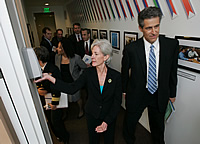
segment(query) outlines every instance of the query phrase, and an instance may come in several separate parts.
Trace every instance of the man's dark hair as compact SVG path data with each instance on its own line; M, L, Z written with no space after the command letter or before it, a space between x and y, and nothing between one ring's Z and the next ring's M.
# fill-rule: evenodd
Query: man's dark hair
M36 55L38 60L42 61L44 63L49 61L49 53L47 48L43 46L39 46L41 47L36 47L35 46L34 51Z
M61 31L63 34L63 30L61 29L57 29L56 32L57 35L58 31Z
M45 34L46 34L46 30L52 31L51 30L49 27L45 27L42 29L42 33Z
M87 31L87 34L91 34L91 30L86 28L82 28L84 29L81 29L81 31Z
M145 27L144 26L144 21L145 19L149 19L159 17L160 22L161 21L162 15L162 13L160 9L156 7L148 7L144 9L138 14L138 23L141 28Z
M63 39L62 47L63 45L63 49L65 53L68 58L73 58L75 56L75 52L72 41L68 38L64 40Z
M181 51L186 50L186 47L182 47L181 50Z
M74 23L73 25L73 29L75 25L80 26L80 23Z

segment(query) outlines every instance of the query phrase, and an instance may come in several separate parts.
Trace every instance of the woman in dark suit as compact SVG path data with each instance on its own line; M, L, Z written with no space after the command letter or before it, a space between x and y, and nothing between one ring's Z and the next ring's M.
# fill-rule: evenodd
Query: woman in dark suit
M95 40L91 46L92 52L92 67L86 69L80 77L74 83L70 84L63 82L60 80L53 77L46 73L40 80L34 81L37 82L44 80L48 80L54 83L50 86L57 90L67 93L74 93L84 86L87 88L88 94L88 98L85 109L89 135L89 144L95 144L99 143L99 133L104 133L104 144L114 144L114 137L116 118L121 106L122 92L121 80L120 73L108 67L106 64L110 62L112 54L112 47L108 40L102 39L104 40Z
M62 79L64 82L71 83L78 79L83 70L83 69L87 68L87 66L80 56L74 53L72 45L68 38L62 42L64 43L59 42L58 44L57 53L55 57L55 65L60 69L62 77ZM79 111L78 118L80 118L84 115L83 108L83 104L82 99L80 95L80 91L77 91L76 93L72 95L68 95L69 102L77 102L79 107Z

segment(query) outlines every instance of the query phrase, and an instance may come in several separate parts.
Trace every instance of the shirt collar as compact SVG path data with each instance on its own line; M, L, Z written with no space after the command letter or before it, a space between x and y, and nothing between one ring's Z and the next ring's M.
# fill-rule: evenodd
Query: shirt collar
M146 50L151 48L149 47L152 45L154 45L154 49L158 49L159 43L159 38L157 38L157 40L152 44L150 43L143 37L145 48Z
M45 67L47 64L46 62L42 68L41 66L42 71L44 71Z

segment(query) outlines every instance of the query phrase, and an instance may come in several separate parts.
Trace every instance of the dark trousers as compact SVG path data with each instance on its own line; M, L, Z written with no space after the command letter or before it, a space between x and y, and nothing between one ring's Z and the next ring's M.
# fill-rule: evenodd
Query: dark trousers
M102 124L103 120L101 119L97 119L92 116L93 115L86 114L87 124L88 128L89 140L89 144L99 144L100 142L100 135L103 135L104 137L104 144L114 144L115 127L116 121L115 119L111 124L110 123L107 127L107 130L106 131L102 133L98 133L95 131L96 127Z
M63 113L62 109L58 109L54 110L45 110L45 114L47 118L49 124L52 130L56 137L60 138L64 143L68 141L69 139L69 134L66 129L64 123L62 119L62 113Z
M165 113L158 110L157 97L157 92L153 95L151 95L147 90L147 94L146 94L143 102L137 109L132 112L131 110L131 112L127 110L125 115L124 122L123 132L124 138L127 144L134 144L135 140L135 135L134 137L136 126L145 108L147 107L148 109L149 122L153 144L162 144L166 143L164 141L164 117Z

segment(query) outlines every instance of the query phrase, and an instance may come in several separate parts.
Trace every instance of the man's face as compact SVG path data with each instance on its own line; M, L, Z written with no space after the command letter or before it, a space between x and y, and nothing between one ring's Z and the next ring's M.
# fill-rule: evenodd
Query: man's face
M150 43L153 44L157 39L159 35L160 25L159 17L154 17L156 18L146 19L144 21L144 26L143 28L139 26L140 31L143 32L143 35L146 40Z
M47 29L45 34L43 34L45 38L48 38L46 39L51 40L52 34L52 32L48 30Z
M57 38L61 39L63 36L63 35L62 31L58 31L57 34Z
M81 29L80 26L76 25L74 25L74 29L73 29L75 34L80 34Z
M87 41L90 37L90 34L87 33L87 30L83 30L85 31L82 31L82 37L83 41Z

